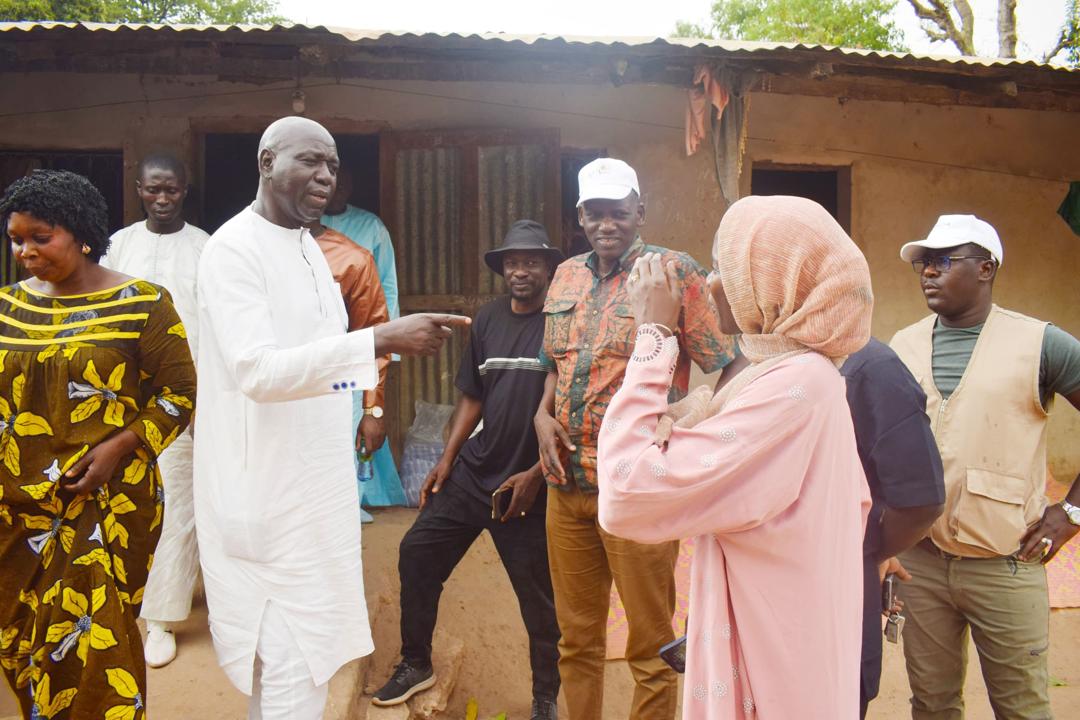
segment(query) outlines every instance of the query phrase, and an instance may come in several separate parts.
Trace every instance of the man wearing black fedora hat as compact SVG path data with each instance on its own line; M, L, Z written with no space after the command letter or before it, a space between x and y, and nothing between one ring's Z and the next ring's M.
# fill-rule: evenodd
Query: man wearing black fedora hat
M477 313L456 380L460 394L445 451L421 490L420 515L401 541L400 552L402 660L387 683L374 694L374 705L396 705L435 683L431 646L443 584L476 538L486 529L491 535L517 596L528 635L533 679L532 720L554 720L560 683L557 665L559 635L548 563L545 526L546 492L532 419L543 394L547 373L538 360L546 322L542 310L552 275L565 256L550 243L543 227L534 221L520 220L511 226L501 247L485 253L485 263L505 280L509 294L483 306ZM483 430L469 438L482 419Z

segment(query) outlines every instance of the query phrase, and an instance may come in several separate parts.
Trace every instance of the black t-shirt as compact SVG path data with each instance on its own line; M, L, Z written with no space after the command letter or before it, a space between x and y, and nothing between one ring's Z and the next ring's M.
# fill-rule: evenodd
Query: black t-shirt
M518 315L512 311L510 297L502 297L481 307L472 323L470 340L464 352L456 380L458 390L482 401L483 430L466 442L459 454L454 469L454 480L473 495L488 503L492 492L510 476L528 469L537 463L540 454L532 420L542 398L547 373L537 359L543 340L545 321L543 311ZM546 506L546 492L540 492L530 512L542 512Z
M875 559L880 543L880 521L886 507L901 508L940 504L945 500L942 464L925 410L926 396L908 369L892 349L873 338L864 348L849 357L840 370L847 385L846 394L854 426L858 453L866 475L873 502L864 539L864 625L862 670L861 674L863 697L872 698L877 695L882 651L881 612L881 592Z

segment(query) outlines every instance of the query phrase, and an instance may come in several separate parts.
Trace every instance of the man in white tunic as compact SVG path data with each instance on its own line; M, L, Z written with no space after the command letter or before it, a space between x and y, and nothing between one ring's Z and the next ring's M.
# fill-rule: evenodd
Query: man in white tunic
M193 358L197 358L198 317L196 281L199 259L209 236L202 230L185 222L183 208L188 189L187 176L183 164L170 154L151 154L140 162L135 185L147 218L115 232L100 264L123 273L148 280L167 289L182 320ZM182 621L188 617L198 569L198 557L192 495L192 430L190 426L157 458L164 489L164 515L162 532L144 594L141 615L147 622L147 639L144 651L147 665L160 668L172 661L176 654L175 638L169 624Z
M340 666L373 650L365 605L361 561L361 529L350 426L352 391L376 387L376 357L391 353L434 354L454 327L468 324L468 319L445 315L412 315L372 328L347 333L347 313L321 250L303 226L319 218L334 188L338 159L334 140L322 126L301 117L278 119L263 133L258 158L260 183L255 202L221 227L208 242L199 267L199 314L201 331L195 465L196 520L213 637L218 659L234 686L251 695L249 720L317 720L322 714L329 680Z

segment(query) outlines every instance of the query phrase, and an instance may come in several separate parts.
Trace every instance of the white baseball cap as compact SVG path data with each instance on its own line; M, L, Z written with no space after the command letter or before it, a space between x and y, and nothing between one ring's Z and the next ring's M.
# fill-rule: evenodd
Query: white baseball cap
M582 167L578 174L579 194L578 208L588 200L600 199L621 200L630 195L631 191L640 194L637 176L633 168L623 161L611 158L599 158Z
M996 230L988 223L972 215L941 215L925 239L911 242L902 246L900 256L902 260L910 262L914 257L916 248L939 249L948 248L971 243L979 246L987 250L1000 267L1003 262L1003 247Z

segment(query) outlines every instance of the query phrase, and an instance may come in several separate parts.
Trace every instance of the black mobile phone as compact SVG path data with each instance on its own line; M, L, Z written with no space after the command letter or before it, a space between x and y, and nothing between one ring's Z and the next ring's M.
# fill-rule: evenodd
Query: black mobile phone
M896 597L896 589L897 581L894 573L890 573L885 576L882 585L882 608L884 612L891 613Z
M501 487L493 492L491 496L491 516L492 520L499 520L505 513L509 507L512 496L512 487Z
M687 638L685 635L663 646L659 652L659 657L667 663L672 669L681 674L685 672Z

